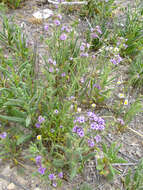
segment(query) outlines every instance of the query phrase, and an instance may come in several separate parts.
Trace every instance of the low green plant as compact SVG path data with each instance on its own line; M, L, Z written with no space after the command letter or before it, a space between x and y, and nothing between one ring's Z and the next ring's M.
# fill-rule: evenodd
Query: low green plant
M108 148L106 144L102 144L103 152L103 156L102 158L98 158L97 160L97 164L96 169L100 171L100 174L105 176L106 177L110 180L114 180L112 179L116 176L114 175L121 173L112 165L117 164L124 163L128 162L122 158L118 156L118 153L121 147L121 145L119 146L116 145L116 143L112 143L110 147Z
M131 7L128 7L127 10L125 8L126 19L123 27L121 27L119 31L119 35L126 39L127 39L125 45L128 47L125 49L121 50L121 55L127 56L131 56L129 57L134 58L142 49L143 39L142 30L143 26L142 17L142 12L141 8L138 8L141 6L139 6L141 2L137 3L134 9L131 9Z
M116 7L114 3L114 0L110 0L106 1L107 0L100 1L92 0L88 0L87 6L86 4L82 9L80 13L82 17L83 16L94 17L94 16L99 15L101 19L102 18L103 19L108 18L112 16L112 12Z
M23 1L21 0L0 0L11 8L14 8L15 9L19 7L21 2Z
M123 180L124 188L127 190L142 190L143 188L143 160L141 159L136 167L132 169L129 169L128 173L124 179Z
M143 56L143 52L141 51L137 57L135 59L130 65L129 72L129 85L131 85L136 88L142 89L143 81L143 61L142 63Z

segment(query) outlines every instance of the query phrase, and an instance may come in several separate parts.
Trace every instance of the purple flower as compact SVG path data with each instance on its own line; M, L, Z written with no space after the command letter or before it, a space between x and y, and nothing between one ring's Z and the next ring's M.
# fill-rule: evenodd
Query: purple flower
M100 34L102 34L102 32L100 28L100 26L96 26L96 31Z
M53 62L54 61L50 58L49 57L48 61L51 65Z
M59 178L63 178L63 172L60 172L58 175Z
M57 17L61 20L62 19L62 15L58 14Z
M99 84L94 84L93 87L99 89L100 91L101 88Z
M103 120L100 116L98 119L98 124L102 125L106 125L105 124L104 118Z
M94 38L99 38L97 34L96 33L92 33L91 36L91 38L96 39Z
M87 52L83 53L83 52L79 55L82 57L88 57L88 53Z
M100 135L96 135L94 138L96 140L96 144L97 143L101 141L101 136Z
M76 133L78 128L80 128L78 126L74 126L72 130L72 132Z
M67 36L64 32L62 35L61 33L60 40L62 40L63 41L67 39Z
M40 167L38 170L38 172L42 175L44 175L46 168L44 168Z
M97 125L97 123L95 121L93 124L92 122L90 126L91 128L91 129L95 130Z
M5 132L4 132L0 134L0 138L2 139L5 139L7 137L7 133Z
M71 30L67 27L69 26L62 26L61 31L65 31L69 33Z
M123 60L122 59L119 54L117 57L117 63L119 63Z
M80 48L81 51L84 51L85 50L85 46L83 45L81 45Z
M88 113L87 111L87 115L90 117L94 117L95 114L93 112L89 111Z
M45 25L44 28L45 31L48 31L49 27L48 25Z
M55 25L59 26L61 24L59 20L56 20L54 21Z
M42 157L40 155L35 158L36 162L37 165L41 167L41 163Z
M40 117L39 115L38 120L40 124L44 122L45 120L45 118L41 116Z
M84 131L82 130L79 131L79 133L77 129L77 135L78 133L79 137L82 137L80 138L84 137Z
M41 124L40 126L40 123L37 123L35 124L36 128L40 128Z
M120 125L125 125L124 121L123 120L123 119L118 118L117 121L118 121Z
M66 76L65 72L61 74L61 77L65 77Z
M105 126L103 125L97 125L99 126L98 130L102 130L101 131L105 129Z
M53 67L50 67L49 70L49 72L54 72L54 71Z
M60 112L56 109L55 111L54 109L54 113L57 114Z
M60 124L60 128L63 128L62 124L61 126Z
M84 123L85 121L85 117L83 116L81 116L77 118L77 121L80 123Z
M93 118L95 122L97 122L99 118L95 115Z
M48 176L50 180L53 180L57 177L53 174L49 174L49 176Z
M52 183L53 187L57 187L57 183L53 183L53 185Z
M55 67L56 65L56 61L54 59L53 64Z
M89 139L88 141L88 145L91 147L94 147L95 146L95 142L93 140Z

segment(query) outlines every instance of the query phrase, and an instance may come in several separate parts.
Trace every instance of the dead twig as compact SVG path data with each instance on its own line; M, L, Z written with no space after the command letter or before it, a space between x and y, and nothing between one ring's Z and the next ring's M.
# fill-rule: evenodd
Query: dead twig
M60 2L60 3L56 1L48 0L48 4L49 3L56 5L86 5L89 3L87 1L75 2Z

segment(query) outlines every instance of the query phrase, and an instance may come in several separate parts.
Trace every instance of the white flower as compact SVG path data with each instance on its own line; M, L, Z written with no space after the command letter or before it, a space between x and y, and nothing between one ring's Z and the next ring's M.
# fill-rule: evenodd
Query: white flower
M120 98L124 98L125 97L123 93L119 93L118 96Z

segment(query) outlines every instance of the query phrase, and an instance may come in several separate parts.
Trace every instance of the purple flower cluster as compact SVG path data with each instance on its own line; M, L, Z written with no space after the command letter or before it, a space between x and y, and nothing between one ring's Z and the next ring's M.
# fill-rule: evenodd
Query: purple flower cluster
M36 128L40 128L41 124L45 121L45 118L40 115L38 118L38 122L35 124Z
M100 117L99 117L92 112L88 112L87 115L89 116L89 120L93 123L90 124L90 128L93 130L97 130L101 131L105 129L105 123L104 119L103 119Z
M100 34L101 36L102 32L100 26L97 25L97 26L95 27L96 28L91 30L92 33L91 33L91 37L92 39L99 38L98 34ZM99 33L97 34L97 33Z
M57 187L56 179L56 175L53 173L51 173L51 175L50 173L48 177L51 182L52 180L52 185L53 187ZM61 180L63 177L63 172L60 172L58 175L58 176Z
M73 131L72 129L73 132L78 134L78 136L82 138L83 136L84 138L84 132L83 128L76 125L73 127Z
M111 63L113 63L115 65L119 64L123 59L119 56L121 55L116 55L115 58L110 59Z
M88 57L89 56L87 52L85 52L87 48L88 50L90 48L90 44L82 42L80 46L80 50L81 52L80 56L83 57Z
M67 35L64 33L62 33L60 37L61 42L62 41L65 41L67 39Z
M71 30L68 26L62 26L61 31L64 31L68 33L72 31Z
M42 175L44 175L46 168L43 168L42 165L42 156L38 155L40 156L38 156L35 158L36 164L38 167L38 172Z

